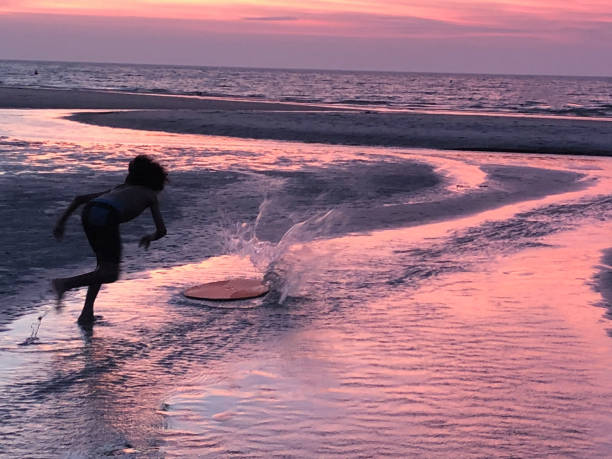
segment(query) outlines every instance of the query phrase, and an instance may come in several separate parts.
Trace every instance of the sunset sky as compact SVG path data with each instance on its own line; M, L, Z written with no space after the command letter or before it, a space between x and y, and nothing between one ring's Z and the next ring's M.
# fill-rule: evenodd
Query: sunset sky
M612 2L608 0L414 0L307 0L303 1L271 0L220 1L216 0L89 0L0 0L0 59L30 59L300 68L319 68L428 71L592 75L612 75Z

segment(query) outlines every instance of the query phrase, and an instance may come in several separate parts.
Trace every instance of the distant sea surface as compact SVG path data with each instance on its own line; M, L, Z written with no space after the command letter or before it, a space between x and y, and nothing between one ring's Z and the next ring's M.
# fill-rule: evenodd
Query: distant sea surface
M423 111L440 111L521 114L548 116L612 117L612 77L521 76L511 75L449 74L355 71L294 70L118 64L20 61L0 61L0 85L10 87L98 89L142 93L169 94L338 105Z

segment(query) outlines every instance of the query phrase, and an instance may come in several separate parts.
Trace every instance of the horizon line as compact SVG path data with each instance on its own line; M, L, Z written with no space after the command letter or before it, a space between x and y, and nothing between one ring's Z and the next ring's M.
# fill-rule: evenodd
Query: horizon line
M180 64L135 62L88 61L72 60L36 59L26 59L4 58L0 57L0 62L29 62L52 63L81 64L120 65L151 66L197 68L210 68L252 70L298 71L309 72L341 72L364 73L387 73L410 74L453 75L479 76L477 75L490 76L542 77L581 78L612 78L612 75L596 74L589 75L579 74L519 73L512 73L449 71L445 72L421 70L406 70L350 68L345 69L335 68L314 68L292 67L266 67L231 65Z

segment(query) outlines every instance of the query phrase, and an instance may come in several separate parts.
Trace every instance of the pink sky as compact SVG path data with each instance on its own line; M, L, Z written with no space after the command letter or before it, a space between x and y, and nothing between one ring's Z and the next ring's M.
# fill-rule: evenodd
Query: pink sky
M434 0L328 0L324 1L250 0L237 1L195 0L170 1L68 0L57 2L46 0L0 0L0 58L168 63L176 64L331 68L512 73L612 74L612 3L608 0L563 1L555 0L488 0L484 1Z

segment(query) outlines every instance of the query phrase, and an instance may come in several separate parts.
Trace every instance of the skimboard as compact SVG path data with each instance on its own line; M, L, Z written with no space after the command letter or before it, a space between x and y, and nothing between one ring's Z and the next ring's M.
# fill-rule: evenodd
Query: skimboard
M235 278L226 280L207 283L192 287L183 292L184 296L194 299L222 301L226 301L239 300L260 297L269 292L269 287L258 279Z

